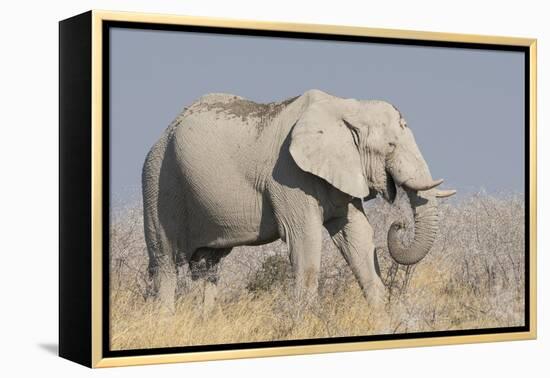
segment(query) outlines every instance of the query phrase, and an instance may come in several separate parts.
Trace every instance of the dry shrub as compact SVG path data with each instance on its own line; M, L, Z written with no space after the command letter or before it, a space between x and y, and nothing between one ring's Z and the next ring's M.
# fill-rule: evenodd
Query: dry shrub
M263 294L264 292L268 292L277 287L282 286L286 288L288 283L292 277L291 267L289 263L289 259L285 256L281 255L273 255L267 257L261 264L260 269L254 273L247 283L246 288L251 293Z
M201 287L180 276L187 289L180 291L175 314L165 314L148 297L147 256L142 227L142 212L140 206L128 207L111 214L110 291L111 311L110 315L111 349L125 349L345 336L518 326L524 324L525 255L524 196L507 194L489 195L482 193L443 202L440 207L440 234L430 254L416 266L408 268L393 263L387 251L386 234L391 222L408 214L411 223L410 209L402 192L393 206L379 199L367 203L365 210L375 230L375 242L383 280L388 288L386 304L378 309L368 306L350 269L333 245L327 233L324 234L318 301L304 309L299 315L291 294L292 280L286 245L280 241L261 246L236 248L222 263L218 299L214 308L207 316L203 315L201 304ZM404 238L411 238L411 231Z

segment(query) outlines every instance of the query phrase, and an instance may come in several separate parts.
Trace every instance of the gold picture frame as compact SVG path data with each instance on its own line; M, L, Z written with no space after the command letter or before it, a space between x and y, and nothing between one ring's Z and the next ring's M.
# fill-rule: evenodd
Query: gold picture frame
M60 22L60 224L60 356L90 367L105 367L274 356L455 344L535 339L537 334L536 279L536 210L537 206L536 179L536 97L537 39L385 29L346 26L268 22L154 14L118 12L94 10ZM528 291L526 299L527 329L515 332L465 334L461 335L334 343L313 343L306 345L276 346L189 352L111 356L105 353L105 302L103 272L105 260L104 199L104 162L105 138L103 126L107 116L103 112L106 63L104 54L106 25L111 22L174 27L187 26L248 31L277 32L376 38L380 43L398 41L448 43L482 46L509 46L523 49L526 55L527 113L529 137L528 144L528 166L529 190L526 194L527 202L529 234L524 236L528 244ZM83 158L89 165L74 165L74 156ZM75 203L81 203L80 208L73 208ZM75 138L81 142L77 147Z

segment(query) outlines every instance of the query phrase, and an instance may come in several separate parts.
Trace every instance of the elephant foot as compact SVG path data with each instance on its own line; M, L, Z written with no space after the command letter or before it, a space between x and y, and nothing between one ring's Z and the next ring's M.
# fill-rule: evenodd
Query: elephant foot
M164 303L160 308L161 313L162 315L171 316L175 316L176 314L176 307L174 302L170 303Z
M385 287L381 281L379 282L375 281L372 282L364 288L363 292L369 306L375 308L380 308L385 305L386 301L386 297L387 291Z
M158 290L151 290L146 292L146 302L153 306L154 310L158 312L161 315L174 315L176 311L175 300L175 295L169 295Z
M202 314L203 321L210 317L213 312L215 308L216 299L217 295L217 285L209 280L205 280L203 289Z
M161 265L156 265L149 268L149 281L146 288L148 297L153 299L156 309L163 314L175 314L175 300L177 281L177 271L166 265L169 265L169 259L159 259Z
M294 287L291 293L289 304L291 306L290 313L293 323L298 324L303 322L307 313L317 314L320 310L320 304L317 287L305 289L305 288Z
M168 282L160 288L156 296L156 301L159 312L163 315L174 315L176 312L175 299L175 291L176 287L175 282Z

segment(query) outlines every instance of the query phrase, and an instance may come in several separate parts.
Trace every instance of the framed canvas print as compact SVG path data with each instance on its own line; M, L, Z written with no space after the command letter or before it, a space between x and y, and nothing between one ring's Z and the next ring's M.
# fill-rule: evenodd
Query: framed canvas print
M536 41L531 39L391 30L322 25L273 23L175 16L91 11L60 22L60 269L59 354L89 367L98 367L525 339L536 338Z

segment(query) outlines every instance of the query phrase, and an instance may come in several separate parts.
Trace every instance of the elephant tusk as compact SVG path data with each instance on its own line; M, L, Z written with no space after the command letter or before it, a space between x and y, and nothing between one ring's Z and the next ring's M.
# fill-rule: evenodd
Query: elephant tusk
M431 189L436 187L443 183L444 180L442 179L437 179L439 180L435 180L430 184L428 189Z
M414 182L414 180L409 180L405 182L402 184L410 189L418 191L424 191L429 190L438 186L443 183L444 179L439 179L437 180L432 180L432 182L425 183L421 184Z
M435 192L435 196L438 198L446 198L451 196L455 194L456 192L456 190L438 190Z

